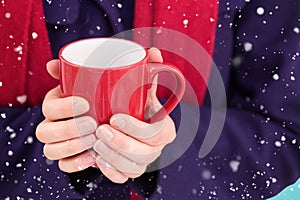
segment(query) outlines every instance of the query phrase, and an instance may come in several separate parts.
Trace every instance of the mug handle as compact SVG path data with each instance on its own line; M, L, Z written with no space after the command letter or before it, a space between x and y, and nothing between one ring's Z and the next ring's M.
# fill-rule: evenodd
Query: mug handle
M174 77L176 81L176 85L175 90L171 95L162 108L161 108L151 117L147 121L148 123L152 122L151 123L159 121L166 117L177 105L180 101L184 93L185 89L185 79L183 75L178 68L171 64L161 63L147 63L146 66L148 69L150 73L150 77L152 82L153 82L155 76L162 72L166 72L170 74Z

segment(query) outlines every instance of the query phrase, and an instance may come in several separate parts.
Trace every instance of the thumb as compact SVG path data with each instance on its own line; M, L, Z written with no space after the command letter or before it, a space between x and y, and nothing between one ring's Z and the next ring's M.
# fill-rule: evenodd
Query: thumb
M161 53L160 50L154 47L150 47L152 48L148 49L149 59L148 57L148 62L158 63L162 63L163 62L163 58Z
M47 68L48 73L54 78L57 79L59 79L59 60L57 59L53 60L52 60L48 62L46 66Z

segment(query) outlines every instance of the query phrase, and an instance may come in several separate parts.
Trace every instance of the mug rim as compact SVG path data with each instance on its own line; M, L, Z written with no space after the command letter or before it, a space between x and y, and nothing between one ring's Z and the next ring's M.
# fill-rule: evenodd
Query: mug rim
M126 39L121 38L101 37L96 37L94 38L88 38L76 40L69 43L65 45L59 50L59 54L58 54L60 62L63 62L75 68L81 68L93 70L101 70L99 71L108 70L120 70L135 67L139 66L142 64L146 63L148 58L149 57L148 52L143 46L134 41ZM83 41L96 40L100 40L98 39L105 40L103 39L114 40L121 40L132 43L140 47L144 50L145 54L145 55L142 59L137 62L130 64L126 65L122 65L114 67L96 67L86 66L82 64L77 64L67 60L67 59L62 56L64 50L70 46L76 44L74 43L79 43Z

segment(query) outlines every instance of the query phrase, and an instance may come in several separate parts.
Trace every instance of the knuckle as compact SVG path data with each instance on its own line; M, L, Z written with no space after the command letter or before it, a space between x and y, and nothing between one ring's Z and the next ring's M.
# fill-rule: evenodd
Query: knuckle
M61 132L64 133L65 137L66 138L71 139L69 138L79 137L78 125L75 120L76 119L69 119L71 120L61 121L61 130L57 132Z

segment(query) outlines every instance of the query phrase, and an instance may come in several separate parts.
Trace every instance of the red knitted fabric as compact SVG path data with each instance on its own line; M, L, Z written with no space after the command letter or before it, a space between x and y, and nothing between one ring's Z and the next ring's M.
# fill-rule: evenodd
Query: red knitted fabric
M42 1L26 0L28 1L3 1L2 5L0 5L0 33L1 33L0 48L0 106L31 106L41 103L43 97L47 91L59 83L51 78L46 71L46 64L52 57L44 18Z
M209 78L212 63L211 56L213 53L218 7L218 0L158 0L137 0L135 3L135 17L134 26L135 28L148 27L159 27L173 30L187 35L201 45L206 50L206 55L200 52L191 52L190 45L184 38L171 38L156 31L156 33L152 33L134 34L135 40L140 43L156 47L161 46L166 46L170 49L175 48L183 48L186 56L182 57L166 51L162 51L163 55L164 61L174 64L182 71L191 87L187 89L183 100L195 103L202 104L203 99L207 88L206 83ZM195 66L186 61L184 58L190 55L199 57L199 65ZM158 96L165 97L169 95L167 91L160 87L158 91ZM197 100L192 95L193 91L197 95Z

